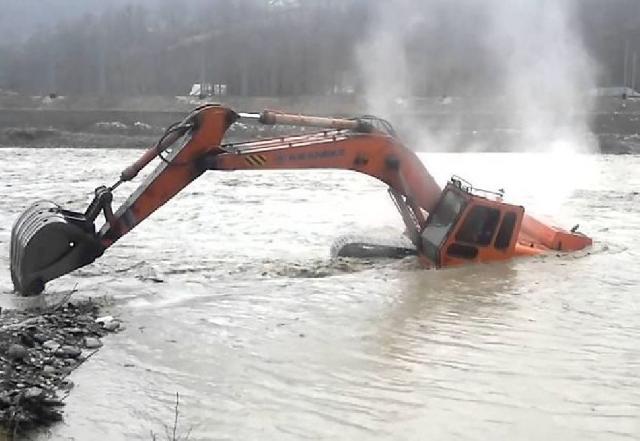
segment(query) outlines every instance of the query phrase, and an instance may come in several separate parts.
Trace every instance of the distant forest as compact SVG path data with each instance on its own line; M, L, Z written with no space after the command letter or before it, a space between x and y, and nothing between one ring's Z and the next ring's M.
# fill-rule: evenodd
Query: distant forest
M22 93L182 95L203 78L205 82L225 84L229 95L282 96L358 93L364 85L356 49L375 36L380 14L393 14L394 2L378 0L195 0L183 3L172 0L158 0L125 4L116 3L105 10L64 19L57 24L35 30L31 36L17 43L0 42L0 88ZM428 26L414 25L402 35L402 48L413 75L429 77L429 81L415 84L410 93L418 96L465 95L491 92L492 66L483 56L483 49L478 46L479 35L485 31L476 19L479 14L491 14L491 2L508 0L433 0L415 3L423 6L415 12L433 18ZM592 57L599 65L598 80L599 86L622 86L626 79L630 85L633 55L640 52L640 0L582 0L577 2L572 22ZM364 60L375 68L380 60ZM625 51L628 66L625 74Z

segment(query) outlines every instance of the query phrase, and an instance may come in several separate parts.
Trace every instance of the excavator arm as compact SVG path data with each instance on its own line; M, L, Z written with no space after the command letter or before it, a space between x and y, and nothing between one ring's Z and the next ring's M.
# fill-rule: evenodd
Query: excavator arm
M437 202L441 192L440 188L415 154L397 141L394 137L379 131L371 131L364 133L337 131L326 131L307 135L295 136L257 142L251 142L225 146L227 152L210 156L206 166L211 170L249 170L340 169L356 171L376 178L389 186L389 192L401 215L406 227L406 233L416 247L420 246L419 234L426 222L425 212L430 212Z
M140 159L123 171L118 182L112 188L116 187L122 182L131 180L156 157L161 158L161 162L156 168L134 192L100 230L98 237L104 249L109 247L177 194L206 170L202 163L202 158L208 154L216 155L223 152L220 147L225 131L240 117L230 109L220 106L208 105L197 109L180 123L169 129L157 145L145 152ZM174 146L181 143L178 147Z
M228 108L215 105L206 105L195 110L181 122L169 128L157 144L148 150L133 164L125 169L114 186L96 188L96 197L84 214L71 212L51 203L31 206L18 220L12 230L11 255L11 273L16 291L26 294L41 293L46 282L92 262L117 241L207 170L267 170L328 168L350 170L366 174L386 183L407 227L407 233L416 246L420 246L419 234L426 222L425 214L434 208L441 194L440 188L413 152L406 148L387 129L375 127L375 121L370 119L340 119L302 116L269 111L258 114L239 114ZM319 132L243 143L221 144L226 130L241 117L269 125L281 124L324 129ZM162 161L114 214L111 208L112 192L123 182L130 181L157 156ZM106 224L96 233L94 223L101 210L105 214Z

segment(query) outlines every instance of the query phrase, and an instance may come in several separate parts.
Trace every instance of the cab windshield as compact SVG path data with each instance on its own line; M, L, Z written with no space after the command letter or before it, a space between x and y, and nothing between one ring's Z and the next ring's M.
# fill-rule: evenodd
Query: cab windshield
M423 241L423 245L426 256L434 262L437 262L438 252L439 247L447 236L465 205L465 199L460 195L453 191L447 191L435 210L428 219L427 225L421 234Z

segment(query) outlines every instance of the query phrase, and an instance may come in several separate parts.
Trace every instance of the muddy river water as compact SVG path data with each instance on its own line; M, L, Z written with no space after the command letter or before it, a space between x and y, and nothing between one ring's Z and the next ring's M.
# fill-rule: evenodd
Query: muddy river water
M506 154L424 154L420 156L441 184L454 172L485 188L505 188L507 199L569 228L576 224L597 242L587 254L545 257L439 271L421 271L413 261L331 262L328 250L335 238L346 233L400 234L402 225L383 185L365 176L343 171L209 173L123 239L94 264L49 284L47 296L77 287L78 295L110 295L127 329L105 340L105 346L71 376L76 386L67 399L65 421L40 438L67 440L149 440L151 430L164 439L164 424L173 425L175 394L180 394L178 435L190 432L190 440L389 440L528 439L597 440L640 439L640 157ZM82 210L95 186L113 183L121 168L141 152L128 150L0 149L0 306L11 307L25 302L12 296L8 267L10 224L31 201L44 198ZM119 188L116 199L122 202L134 184Z

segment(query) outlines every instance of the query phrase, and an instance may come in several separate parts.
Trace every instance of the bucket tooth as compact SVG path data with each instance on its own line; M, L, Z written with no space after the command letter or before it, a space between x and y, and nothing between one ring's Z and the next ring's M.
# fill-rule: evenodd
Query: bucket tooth
M81 214L62 209L55 203L47 201L40 201L29 207L18 219L12 229L10 252L10 271L15 291L25 295L36 295L44 290L45 283L94 261L102 252L102 246L96 237L94 225Z

